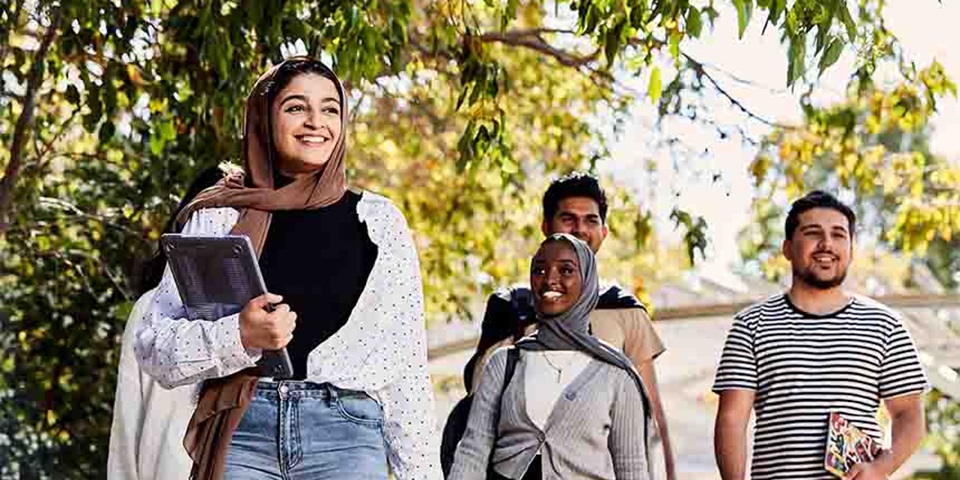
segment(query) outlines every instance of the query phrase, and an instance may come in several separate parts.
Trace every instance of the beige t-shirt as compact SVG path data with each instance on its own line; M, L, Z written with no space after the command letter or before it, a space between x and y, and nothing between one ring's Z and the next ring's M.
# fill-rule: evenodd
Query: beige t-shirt
M623 309L606 309L594 310L590 315L590 321L592 334L610 345L619 346L627 357L637 366L641 365L654 360L665 351L665 347L655 330L649 317L644 310L637 308L627 308ZM473 392L479 384L483 368L491 354L499 348L513 344L513 338L507 338L495 344L488 349L474 367L473 384L470 391ZM529 326L525 333L529 335L535 331L535 324Z
M621 348L626 356L636 365L641 365L654 360L666 350L662 341L656 332L646 312L638 308L628 308L626 309L606 309L594 310L590 316L591 330L593 335L610 344Z

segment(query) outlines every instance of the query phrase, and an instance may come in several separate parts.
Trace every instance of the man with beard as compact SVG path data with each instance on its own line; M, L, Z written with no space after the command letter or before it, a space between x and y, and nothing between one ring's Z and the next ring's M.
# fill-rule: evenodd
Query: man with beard
M755 480L776 479L833 479L824 464L829 414L835 411L879 444L884 437L876 419L879 404L882 399L892 421L892 445L873 460L856 464L844 478L862 480L886 479L915 452L926 433L922 397L929 387L912 340L897 313L872 299L846 293L842 287L853 253L856 217L852 210L831 195L817 190L794 202L788 215L782 252L792 265L793 279L789 291L772 297L739 313L727 338L712 390L721 396L715 427L715 454L723 480L743 480L746 476L746 430L752 408L756 410L751 478Z

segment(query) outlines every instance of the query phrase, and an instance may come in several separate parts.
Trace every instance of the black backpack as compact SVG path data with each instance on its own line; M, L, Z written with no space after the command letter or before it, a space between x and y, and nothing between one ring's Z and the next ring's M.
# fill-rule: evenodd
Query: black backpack
M473 395L469 394L457 403L449 415L442 434L441 449L441 467L445 479L449 474L454 461L457 447L465 432L469 418ZM500 394L501 399L513 376L519 357L519 350L515 347L509 347L507 360L505 367L503 383ZM488 477L491 477L492 470L488 470Z

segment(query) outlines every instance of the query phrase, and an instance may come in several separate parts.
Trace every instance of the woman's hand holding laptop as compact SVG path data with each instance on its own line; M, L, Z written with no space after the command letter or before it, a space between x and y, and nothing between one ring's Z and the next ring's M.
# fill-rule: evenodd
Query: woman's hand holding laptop
M245 348L258 348L268 350L278 350L284 348L293 339L293 331L296 325L297 314L290 309L289 305L280 303L283 298L279 295L268 293L254 298L247 303L240 313L240 328L241 342Z

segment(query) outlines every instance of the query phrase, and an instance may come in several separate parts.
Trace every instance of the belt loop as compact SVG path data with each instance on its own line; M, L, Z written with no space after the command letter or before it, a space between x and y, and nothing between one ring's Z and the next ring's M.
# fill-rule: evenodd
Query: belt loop
M323 385L325 385L328 396L328 400L331 405L338 403L338 395L337 388L331 384L327 383Z

